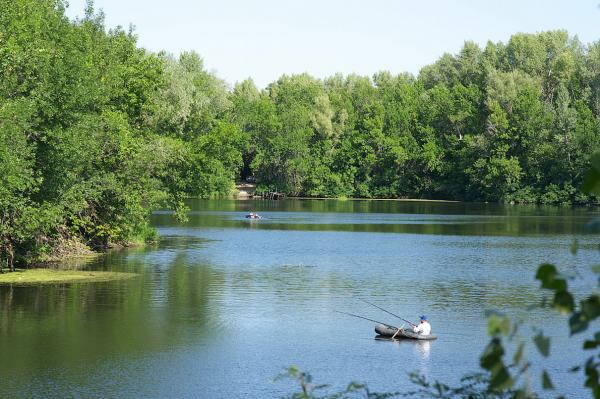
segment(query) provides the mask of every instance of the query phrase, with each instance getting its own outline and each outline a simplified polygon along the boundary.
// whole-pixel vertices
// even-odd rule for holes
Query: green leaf
[[[593,273],[598,274],[600,274],[600,264],[595,264],[597,265],[592,265],[591,269]]]
[[[505,352],[500,339],[496,337],[492,339],[484,351],[480,358],[480,365],[491,373],[490,384],[490,389],[499,390],[510,388],[513,384],[513,380],[509,372],[503,363],[502,358]]]
[[[598,345],[599,344],[595,341],[587,340],[584,342],[583,349],[586,350],[591,349],[595,349]]]
[[[550,338],[543,336],[543,332],[539,332],[534,338],[533,340],[538,350],[544,357],[548,357],[550,348]]]
[[[546,370],[545,369],[542,373],[542,386],[544,390],[549,390],[554,389],[554,385],[553,385],[549,375],[548,374]]]
[[[510,319],[506,316],[495,313],[488,316],[488,334],[491,336],[497,335],[499,334],[506,335],[510,332],[511,324]]]
[[[553,306],[562,312],[572,312],[575,306],[574,304],[574,300],[571,294],[567,291],[557,291],[554,296],[553,302]]]
[[[585,315],[587,320],[591,321],[597,318],[600,314],[600,297],[597,295],[592,295],[581,302],[581,312]]]
[[[559,275],[555,266],[550,264],[542,264],[538,269],[536,275],[536,279],[540,280],[542,284],[541,286],[542,288],[551,289],[557,291],[563,291],[567,289],[567,285],[565,279]]]
[[[488,345],[480,358],[480,366],[488,370],[492,370],[502,364],[502,359],[501,359],[504,354],[504,349],[499,338],[493,338]]]
[[[545,281],[552,280],[557,275],[557,271],[555,266],[550,264],[542,264],[537,270],[535,278],[539,280],[544,284]]]
[[[547,288],[552,289],[556,291],[566,291],[567,289],[567,284],[565,279],[563,278],[556,278],[548,282],[548,286],[542,288]]]
[[[579,312],[575,312],[569,319],[570,333],[572,335],[582,332],[586,330],[588,326],[588,322],[583,314]]]
[[[513,361],[515,364],[519,364],[521,361],[523,357],[524,349],[524,344],[525,343],[521,342],[518,347],[518,348],[513,357]]]
[[[506,367],[503,366],[497,370],[492,372],[492,376],[490,380],[490,388],[493,390],[502,390],[510,388],[513,384],[513,380],[511,376]]]
[[[597,368],[599,364],[594,362],[594,356],[587,359],[585,366],[585,373],[586,377],[585,386],[591,388],[596,391],[599,386],[598,380],[599,376],[598,370]],[[593,395],[596,397],[598,395]]]

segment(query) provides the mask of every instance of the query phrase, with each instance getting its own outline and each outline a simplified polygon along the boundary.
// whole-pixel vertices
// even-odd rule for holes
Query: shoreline
[[[7,268],[0,266],[0,285],[4,284],[2,276],[4,276],[26,271],[37,270],[41,270],[61,272],[78,272],[101,273],[104,271],[94,271],[84,270],[85,265],[107,255],[112,252],[144,247],[150,243],[138,242],[132,242],[127,244],[114,244],[105,249],[95,250],[85,247],[78,247],[75,252],[71,246],[71,250],[63,252],[59,255],[51,255],[44,259],[40,259],[29,262],[24,262],[20,263],[20,267],[16,267],[14,272]],[[112,273],[121,273],[119,272],[109,272]]]
[[[286,196],[281,199],[317,200],[325,200],[348,201],[384,201],[407,202],[430,202],[453,203],[464,203],[464,201],[457,200],[437,199],[429,199],[407,198],[375,198],[353,197],[316,197],[294,196]],[[231,198],[237,200],[252,200],[265,199],[259,195],[241,195],[235,194],[232,196],[223,198]]]
[[[459,200],[437,199],[400,198],[377,198],[355,197],[318,197],[296,196],[289,196],[284,194],[284,198],[308,200],[328,200],[351,201],[398,201],[402,202],[404,201],[409,202],[413,201],[428,202],[439,202],[456,203],[465,202]],[[256,194],[256,183],[251,183],[239,181],[235,181],[235,189],[231,196],[235,199],[241,200],[256,199],[262,199],[264,196]]]
[[[425,199],[403,198],[368,198],[352,197],[348,198],[330,197],[294,197],[290,196],[285,198],[291,199],[312,200],[326,200],[349,201],[384,201],[407,202],[431,202],[454,203],[462,203],[463,201],[454,200],[434,199]]]
[[[30,269],[17,269],[13,272],[4,269],[0,277],[0,286],[34,286],[54,284],[75,283],[81,283],[104,282],[129,279],[137,276],[140,274],[126,272],[104,271],[76,270],[60,270],[48,268],[32,268]]]

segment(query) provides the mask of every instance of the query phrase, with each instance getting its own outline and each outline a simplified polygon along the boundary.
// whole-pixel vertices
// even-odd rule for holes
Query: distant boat
[[[438,337],[434,334],[430,334],[426,335],[415,333],[411,330],[406,330],[402,329],[398,332],[398,328],[392,326],[381,324],[375,325],[375,331],[378,335],[389,338],[393,337],[395,335],[396,338],[403,339],[426,340],[434,340]]]
[[[262,215],[261,217],[259,214],[252,212],[245,216],[245,218],[250,219],[262,219]]]

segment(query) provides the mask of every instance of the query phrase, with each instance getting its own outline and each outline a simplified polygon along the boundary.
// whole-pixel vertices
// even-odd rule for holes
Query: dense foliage
[[[185,220],[185,197],[231,194],[236,179],[256,178],[260,188],[281,191],[291,195],[336,197],[437,198],[475,201],[503,201],[553,203],[594,203],[598,197],[577,192],[593,151],[600,145],[600,41],[586,47],[563,31],[515,35],[506,43],[490,43],[483,49],[470,42],[455,56],[447,54],[415,76],[382,72],[370,77],[337,75],[321,80],[305,74],[282,77],[261,91],[249,79],[229,88],[225,82],[205,70],[202,59],[193,52],[180,55],[154,54],[137,47],[135,34],[120,28],[106,30],[102,14],[89,5],[84,18],[72,22],[64,16],[65,0],[0,0],[0,258],[4,262],[43,260],[81,246],[98,248],[148,239],[154,233],[147,227],[148,212],[160,206],[172,207]]]
[[[229,192],[242,161],[242,132],[221,116],[229,103],[225,84],[203,70],[202,61],[195,54],[183,54],[178,61],[163,55],[151,54],[137,47],[135,35],[120,28],[106,31],[102,13],[95,13],[90,4],[83,20],[69,21],[64,14],[64,3],[59,0],[0,0],[0,253],[2,260],[12,267],[15,261],[45,260],[83,247],[102,248],[112,244],[126,244],[147,239],[154,233],[147,225],[149,211],[163,204],[183,211],[182,200],[187,196]]]
[[[434,64],[424,68],[417,78],[406,74],[377,73],[373,78],[337,75],[321,81],[306,75],[284,76],[258,94],[249,81],[236,86],[232,95],[234,121],[252,137],[250,169],[263,185],[297,195],[316,196],[441,198],[474,201],[502,201],[556,203],[586,203],[592,198],[577,191],[592,154],[600,145],[599,115],[600,107],[600,42],[585,47],[562,30],[537,34],[516,34],[506,43],[488,43],[484,50],[469,42],[456,56],[446,54]]]

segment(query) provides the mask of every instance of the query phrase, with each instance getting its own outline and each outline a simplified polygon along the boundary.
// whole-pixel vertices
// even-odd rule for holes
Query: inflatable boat
[[[438,337],[434,334],[430,334],[426,335],[415,333],[411,330],[401,329],[398,333],[398,328],[392,326],[381,324],[375,325],[375,331],[379,336],[391,338],[396,334],[394,338],[403,339],[428,340],[434,340]]]

